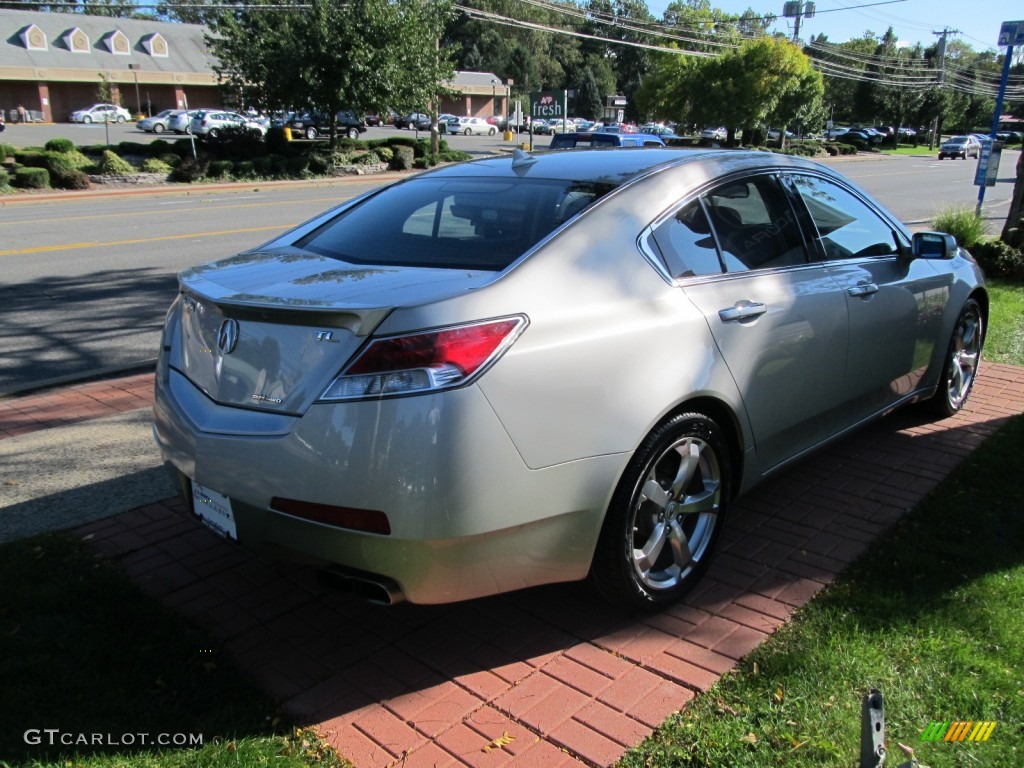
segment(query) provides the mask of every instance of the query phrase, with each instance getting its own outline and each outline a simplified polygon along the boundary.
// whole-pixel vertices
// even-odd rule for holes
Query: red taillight
[[[383,535],[390,535],[391,529],[387,515],[381,511],[346,507],[316,503],[278,497],[273,497],[270,505],[272,509],[292,515],[333,526],[368,532]]]
[[[492,364],[517,337],[526,325],[526,317],[518,316],[472,324],[439,329],[372,341],[358,358],[334,380],[321,397],[322,400],[356,399],[423,392],[460,386]]]

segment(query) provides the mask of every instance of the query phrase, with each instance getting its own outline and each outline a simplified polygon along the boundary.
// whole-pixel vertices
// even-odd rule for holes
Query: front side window
[[[461,179],[440,179],[425,177],[391,187],[342,213],[297,242],[296,246],[311,252],[350,263],[384,265],[493,270],[504,269],[553,230],[612,189],[615,184],[550,180],[465,178]]]
[[[792,175],[790,179],[805,205],[816,228],[816,238],[817,258],[829,261],[890,255],[898,253],[897,238],[891,226],[866,204],[847,190],[835,183],[819,177]]]
[[[735,272],[757,269],[770,269],[806,264],[806,255],[803,240],[793,209],[783,189],[775,177],[770,175],[761,175],[727,183],[706,193],[705,200],[709,217],[720,247],[726,271]]]

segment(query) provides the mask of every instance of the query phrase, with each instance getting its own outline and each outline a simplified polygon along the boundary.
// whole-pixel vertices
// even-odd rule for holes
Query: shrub
[[[374,151],[370,151],[356,156],[353,161],[354,164],[361,165],[368,165],[377,164],[381,162],[379,155]]]
[[[104,150],[103,156],[98,165],[98,170],[101,175],[108,176],[121,176],[134,174],[136,170],[130,163],[124,160],[114,152],[110,150]],[[122,144],[130,144],[130,142],[122,142]]]
[[[953,235],[961,247],[971,249],[981,238],[984,234],[984,221],[971,208],[947,208],[940,211],[933,222],[933,229]]]
[[[124,141],[117,144],[117,155],[122,156],[135,155],[150,156],[150,148],[149,144],[137,142]]]
[[[1015,280],[1024,280],[1024,252],[1011,246],[999,239],[978,240],[969,250],[988,276],[1005,278]]]
[[[265,138],[266,148],[268,152],[282,154],[288,150],[290,143],[286,140],[283,127],[276,126],[269,128]]]
[[[91,183],[87,174],[81,170],[73,168],[61,168],[55,169],[51,172],[51,183],[54,188],[73,190],[81,190],[91,188]]]
[[[179,182],[193,182],[202,179],[206,174],[209,163],[208,159],[201,156],[197,159],[186,155],[172,171],[171,180]]]
[[[402,145],[398,145],[393,148],[395,153],[390,165],[392,169],[401,171],[410,170],[414,167],[415,157],[414,149],[410,146]]]
[[[235,177],[240,179],[245,178],[253,178],[256,174],[254,161],[250,160],[239,160],[234,165],[234,173]]]
[[[15,175],[15,186],[24,189],[42,189],[50,187],[50,177],[49,173],[45,168],[33,167],[24,167],[16,170]]]
[[[448,149],[444,149],[437,154],[437,159],[442,162],[460,162],[469,160],[473,157],[469,154],[461,151]]]
[[[230,160],[214,160],[210,162],[207,172],[208,178],[221,178],[226,176],[230,176],[234,168],[234,162]]]
[[[266,150],[262,136],[255,130],[242,127],[229,126],[220,130],[216,137],[207,137],[204,143],[211,153],[222,159],[251,159],[263,154]]]
[[[145,161],[141,167],[141,170],[145,173],[163,174],[166,175],[172,171],[172,166],[158,158],[150,158]],[[177,162],[177,156],[174,156]]]
[[[7,158],[14,155],[16,151],[14,147],[10,145],[4,143],[0,143],[0,162],[5,162]]]
[[[16,150],[13,154],[16,163],[23,166],[30,167],[45,167],[46,160],[42,152],[31,150]]]
[[[270,156],[263,156],[252,159],[251,163],[255,174],[262,176],[269,176],[272,171],[272,161]]]
[[[158,139],[149,143],[148,147],[150,157],[156,158],[171,151],[173,146],[171,143],[163,139]]]
[[[74,142],[69,139],[61,137],[57,137],[46,142],[45,149],[50,152],[67,153],[75,150],[76,148]]]
[[[282,155],[273,154],[269,156],[271,173],[275,176],[280,177],[287,177],[288,173],[288,158]]]
[[[293,177],[301,177],[308,173],[310,165],[310,156],[303,154],[287,158],[286,165],[288,174]]]
[[[10,177],[7,171],[3,169],[0,169],[0,189],[4,189],[9,185]]]
[[[329,157],[319,153],[314,153],[308,156],[309,162],[308,168],[311,173],[321,175],[328,173],[331,166]]]
[[[172,152],[168,152],[160,155],[157,159],[172,168],[176,167],[182,160],[181,156]]]
[[[379,146],[373,150],[383,163],[390,163],[394,157],[394,149],[389,146]]]

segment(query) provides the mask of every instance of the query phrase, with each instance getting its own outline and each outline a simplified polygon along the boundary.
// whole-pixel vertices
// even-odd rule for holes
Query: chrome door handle
[[[871,283],[862,284],[848,288],[849,295],[856,297],[862,297],[871,295],[878,292],[879,288],[878,285]]]
[[[722,321],[740,320],[758,316],[767,312],[767,306],[762,303],[746,303],[720,310],[718,313]]]

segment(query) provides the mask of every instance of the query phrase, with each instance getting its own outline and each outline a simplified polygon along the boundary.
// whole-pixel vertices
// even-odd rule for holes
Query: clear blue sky
[[[937,39],[932,33],[947,27],[960,30],[963,34],[956,37],[979,51],[996,47],[1000,26],[1003,21],[1024,20],[1024,3],[1017,0],[908,0],[870,7],[850,8],[878,0],[815,0],[817,14],[812,19],[802,19],[800,37],[805,40],[819,33],[826,34],[830,42],[839,43],[860,36],[868,29],[880,37],[891,25],[901,41],[929,45]],[[782,19],[783,0],[711,0],[711,5],[729,13],[738,14],[749,8],[760,14],[774,14],[780,17],[775,30],[792,35],[794,19]],[[649,11],[656,17],[660,17],[670,0],[648,0]]]

